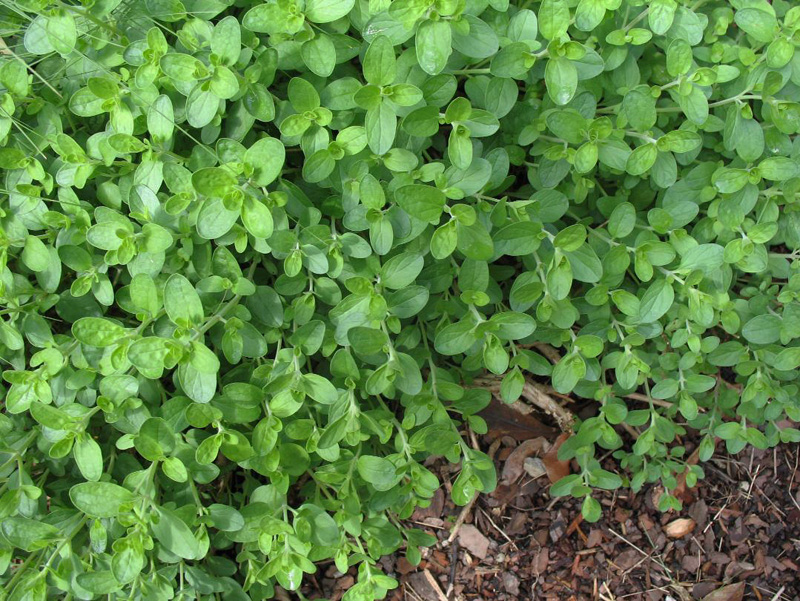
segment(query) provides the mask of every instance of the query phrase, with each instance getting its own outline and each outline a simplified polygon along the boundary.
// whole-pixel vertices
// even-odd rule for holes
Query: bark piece
[[[429,570],[425,569],[424,571],[409,575],[409,583],[420,598],[432,601],[448,601],[441,589],[438,582]]]
[[[459,541],[460,545],[469,551],[472,555],[481,559],[485,559],[488,553],[490,540],[485,536],[473,525],[466,524],[461,527],[459,534]]]
[[[537,457],[530,457],[525,459],[523,467],[525,472],[532,478],[536,479],[547,474],[547,470],[541,458]]]
[[[745,582],[739,582],[725,586],[724,586],[714,591],[703,597],[702,601],[742,601],[745,587]]]
[[[694,530],[696,523],[692,518],[679,518],[669,523],[664,527],[664,531],[667,536],[671,538],[682,538]]]

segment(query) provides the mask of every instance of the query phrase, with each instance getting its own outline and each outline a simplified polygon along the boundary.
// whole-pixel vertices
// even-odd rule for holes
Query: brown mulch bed
[[[722,453],[703,465],[707,477],[695,488],[684,492],[684,510],[663,514],[653,506],[661,490],[651,485],[635,495],[629,490],[596,494],[604,507],[603,518],[593,525],[582,521],[578,500],[550,498],[548,474],[537,476],[536,464],[522,472],[520,453],[511,455],[527,437],[517,431],[510,435],[494,432],[495,436],[473,441],[495,458],[499,476],[506,470],[515,479],[501,484],[493,494],[479,497],[468,510],[453,505],[446,490],[440,490],[430,507],[415,513],[410,521],[437,536],[438,544],[424,551],[421,565],[412,567],[400,554],[382,560],[385,571],[401,580],[401,586],[387,597],[393,601],[442,601],[562,599],[677,601],[800,600],[800,446],[787,444],[768,451],[750,449],[733,458]],[[331,568],[316,581],[327,599],[338,601],[352,580]],[[431,468],[438,469],[447,489],[458,468],[437,461]],[[309,591],[309,599],[322,597]],[[545,458],[545,468],[554,468]]]

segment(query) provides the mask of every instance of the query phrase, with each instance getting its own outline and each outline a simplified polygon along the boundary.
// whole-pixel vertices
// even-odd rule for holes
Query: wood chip
[[[745,582],[739,582],[737,583],[724,586],[714,591],[703,597],[702,601],[742,601],[745,587]]]
[[[524,471],[532,478],[536,479],[547,474],[547,471],[544,463],[540,457],[529,457],[524,460]]]
[[[505,572],[502,577],[503,583],[504,588],[506,593],[515,596],[519,595],[519,591],[520,581],[518,577],[514,574],[510,572]]]
[[[441,589],[438,582],[428,569],[423,570],[425,571],[409,575],[409,583],[419,597],[428,601],[448,601]]]
[[[539,576],[547,574],[549,562],[549,550],[546,548],[542,548],[536,553],[532,562],[532,568],[535,576]]]
[[[588,548],[592,548],[597,546],[603,542],[604,538],[603,533],[601,529],[593,529],[589,531],[588,539],[585,546]]]
[[[559,511],[557,515],[553,520],[550,525],[549,530],[550,538],[552,542],[556,542],[565,534],[567,526],[563,513]]]
[[[664,531],[667,536],[671,538],[682,538],[694,530],[696,523],[692,518],[680,518],[671,522],[664,527]]]
[[[460,545],[469,551],[472,555],[481,559],[485,559],[488,553],[490,540],[485,536],[473,525],[466,524],[461,527],[458,537]]]

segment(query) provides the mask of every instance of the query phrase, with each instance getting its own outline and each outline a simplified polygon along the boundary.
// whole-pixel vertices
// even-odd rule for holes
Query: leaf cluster
[[[466,442],[466,429],[483,434],[490,392],[473,382],[488,372],[499,378],[504,402],[520,399],[527,379],[538,378],[594,407],[559,452],[580,468],[554,485],[551,493],[581,498],[587,521],[601,514],[592,490],[660,483],[668,491],[704,475],[682,445],[686,431],[700,433],[699,460],[706,461],[720,438],[730,453],[798,441],[800,338],[800,8],[787,0],[216,0],[20,0],[0,5],[0,357],[4,365],[0,422],[0,580],[8,599],[268,599],[278,586],[295,591],[321,561],[358,575],[343,601],[381,600],[398,582],[380,570],[378,558],[402,548],[411,564],[434,538],[404,522],[443,485],[425,462],[439,455],[457,465],[448,486],[459,505],[497,485],[492,460]],[[619,464],[618,474],[602,469],[598,459],[610,451]],[[681,506],[675,495],[661,495],[663,510]]]

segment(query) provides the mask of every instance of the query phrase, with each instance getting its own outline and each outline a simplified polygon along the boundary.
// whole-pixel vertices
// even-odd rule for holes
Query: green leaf
[[[559,0],[543,0],[538,13],[538,17],[539,29],[544,38],[548,40],[554,40],[566,34],[570,20],[570,12],[567,4]]]
[[[105,347],[114,345],[120,343],[124,337],[126,332],[124,327],[102,318],[90,317],[85,317],[77,320],[72,327],[72,333],[79,342],[92,346],[99,347]]]
[[[149,133],[155,142],[165,142],[172,138],[174,130],[174,111],[172,103],[168,95],[161,95],[154,100],[147,113],[147,125]]]
[[[700,269],[709,275],[722,266],[724,249],[720,246],[716,244],[701,244],[692,248],[683,255],[678,270],[689,270]]]
[[[424,266],[424,260],[422,256],[416,253],[407,252],[393,257],[384,264],[381,270],[380,277],[380,281],[383,286],[392,289],[400,289],[406,287],[414,282]]]
[[[243,224],[249,233],[257,238],[266,239],[272,235],[273,229],[273,220],[271,212],[264,204],[257,200],[247,196],[242,206],[241,218]]]
[[[55,51],[63,55],[66,55],[72,52],[77,42],[77,29],[74,17],[67,9],[59,8],[46,17],[46,23],[47,37]]]
[[[572,490],[576,485],[580,485],[581,478],[579,474],[571,474],[560,479],[551,486],[549,492],[552,497],[557,497],[570,495]]]
[[[219,57],[223,64],[228,65],[233,65],[238,60],[241,50],[241,31],[239,23],[235,17],[231,15],[224,18],[215,25],[213,34],[211,40],[211,50]]]
[[[121,506],[130,504],[137,498],[131,491],[118,485],[107,482],[87,482],[73,485],[69,491],[69,497],[76,508],[90,517],[99,518],[111,518],[119,515]]]
[[[313,73],[321,77],[328,77],[333,71],[336,65],[336,49],[334,43],[328,35],[321,33],[314,38],[303,43],[301,50],[301,55],[304,62]]]
[[[575,224],[560,231],[553,240],[553,244],[555,247],[565,251],[572,251],[576,250],[582,246],[586,239],[587,234],[586,229],[582,224]]]
[[[577,28],[582,31],[593,31],[601,22],[606,13],[605,2],[602,0],[580,0],[577,7],[575,15],[575,23]]]
[[[196,86],[187,98],[186,105],[186,109],[187,121],[192,127],[201,128],[209,124],[215,117],[219,109],[220,99],[210,91],[205,89],[201,86]]]
[[[306,0],[305,5],[305,15],[308,20],[317,23],[328,23],[340,19],[348,14],[352,9],[354,5],[354,0]]]
[[[421,24],[417,30],[415,38],[416,57],[421,68],[428,74],[435,75],[443,70],[452,51],[452,35],[449,23],[443,20],[438,21],[426,20]]]
[[[399,206],[407,213],[415,218],[428,223],[438,223],[444,208],[446,201],[446,197],[441,191],[434,187],[416,184],[411,184],[398,189],[395,193],[395,199]]]
[[[489,335],[486,340],[483,351],[483,358],[484,364],[489,371],[497,375],[502,375],[508,369],[509,363],[509,357],[507,352],[495,335]]]
[[[553,101],[558,105],[564,105],[570,102],[576,93],[578,81],[578,73],[576,68],[572,62],[564,56],[548,60],[545,71],[545,78],[548,94]]]
[[[278,33],[283,28],[289,25],[290,17],[287,11],[276,3],[266,3],[255,6],[246,12],[242,20],[242,26],[250,31],[258,33]]]
[[[625,169],[630,175],[639,176],[644,175],[655,163],[658,153],[656,145],[651,143],[647,143],[634,149],[627,160]]]
[[[364,57],[363,66],[364,77],[367,82],[379,86],[386,86],[394,82],[396,75],[396,61],[394,48],[390,40],[386,36],[380,35],[375,38],[370,44]]]
[[[501,398],[507,403],[512,403],[519,399],[523,391],[525,380],[524,376],[518,368],[515,368],[503,378],[500,391]]]
[[[358,458],[357,465],[358,472],[362,479],[377,490],[381,491],[390,490],[398,478],[394,465],[388,460],[382,457],[363,455]]]
[[[312,111],[320,107],[320,97],[316,88],[308,81],[299,77],[293,77],[289,82],[287,91],[289,101],[294,109],[299,112]]]
[[[269,137],[263,137],[254,143],[244,154],[244,162],[252,166],[253,170],[250,180],[257,186],[266,186],[272,183],[281,173],[285,159],[285,150],[283,145],[279,140]]]
[[[535,251],[539,246],[540,242],[537,236],[541,231],[541,226],[532,222],[523,221],[511,223],[492,233],[494,248],[496,253],[511,256],[523,256],[528,255]],[[455,222],[451,230],[455,233]],[[453,240],[453,246],[455,246],[455,237]],[[432,242],[432,253],[433,251],[433,240]]]
[[[762,161],[758,166],[758,171],[760,175],[766,179],[774,181],[783,181],[800,176],[800,164],[797,160],[786,157],[771,157]]]
[[[745,323],[742,329],[742,334],[747,341],[756,344],[769,344],[779,341],[782,321],[779,316],[772,314],[761,314],[752,318]]]
[[[457,244],[457,224],[454,220],[449,222],[437,228],[432,235],[430,248],[432,256],[436,259],[444,259],[450,256],[456,248]]]
[[[636,212],[633,205],[626,202],[616,206],[609,217],[608,228],[610,234],[615,238],[623,238],[630,234],[634,229],[636,222]]]
[[[640,306],[638,318],[641,323],[653,323],[662,317],[672,306],[674,298],[674,291],[672,286],[666,279],[658,279],[650,285],[640,299]]]
[[[76,439],[73,448],[73,454],[77,466],[83,476],[86,480],[93,481],[99,480],[103,472],[103,461],[101,448],[97,442],[89,436],[83,435],[79,435]]]
[[[165,549],[181,558],[189,560],[197,559],[203,555],[199,544],[194,535],[184,521],[180,519],[178,515],[164,508],[156,508],[157,520],[152,522],[151,527],[154,536]]]
[[[593,523],[598,521],[602,514],[602,509],[600,503],[588,494],[584,499],[581,509],[581,513],[584,519],[588,522]]]
[[[658,149],[662,151],[667,151],[681,153],[689,152],[698,148],[702,145],[702,137],[696,133],[688,131],[677,130],[670,132],[658,139],[657,144]]]
[[[0,527],[5,538],[12,546],[30,552],[45,548],[53,541],[57,539],[61,533],[55,526],[32,519],[18,516],[4,518]]]
[[[336,163],[331,153],[328,149],[320,149],[309,157],[304,163],[302,171],[303,177],[307,182],[314,183],[320,182],[326,178],[334,171]]]
[[[494,253],[494,244],[491,236],[484,226],[477,221],[471,225],[457,224],[457,248],[468,258],[476,260],[489,260]]]
[[[385,154],[391,149],[395,138],[397,126],[397,118],[393,109],[386,102],[382,102],[377,106],[368,110],[365,119],[365,125],[367,136],[367,141],[370,149],[376,154],[381,155]]]
[[[556,365],[553,370],[552,378],[554,387],[556,391],[562,394],[567,394],[573,390],[578,383],[586,375],[586,364],[580,356],[574,354],[563,358]]]
[[[678,6],[676,0],[655,0],[649,7],[648,24],[653,33],[657,35],[665,35],[673,23]]]
[[[473,325],[467,321],[463,320],[446,326],[436,334],[435,341],[435,347],[438,352],[447,355],[454,355],[466,352],[477,340]]]
[[[166,282],[164,293],[164,305],[168,316],[177,326],[186,327],[200,324],[203,319],[203,308],[198,293],[187,278],[179,274],[172,274]]]
[[[197,218],[197,232],[203,238],[209,240],[220,238],[229,232],[239,217],[239,212],[227,209],[222,199],[216,198],[212,198],[204,201]]]
[[[764,43],[772,41],[775,35],[778,24],[771,6],[764,3],[760,3],[751,8],[744,8],[735,12],[734,19],[739,28],[758,41]]]
[[[233,174],[227,169],[214,167],[209,167],[195,172],[192,176],[192,185],[197,192],[205,196],[218,197],[222,197],[232,190],[237,183],[237,181]]]
[[[43,272],[48,268],[50,261],[49,251],[43,242],[35,236],[28,235],[25,240],[25,244],[21,256],[22,261],[29,270],[36,272]]]
[[[154,417],[147,420],[142,424],[134,441],[137,452],[145,458],[151,461],[157,461],[162,459],[173,451],[175,446],[175,438],[168,423],[161,418]]]

